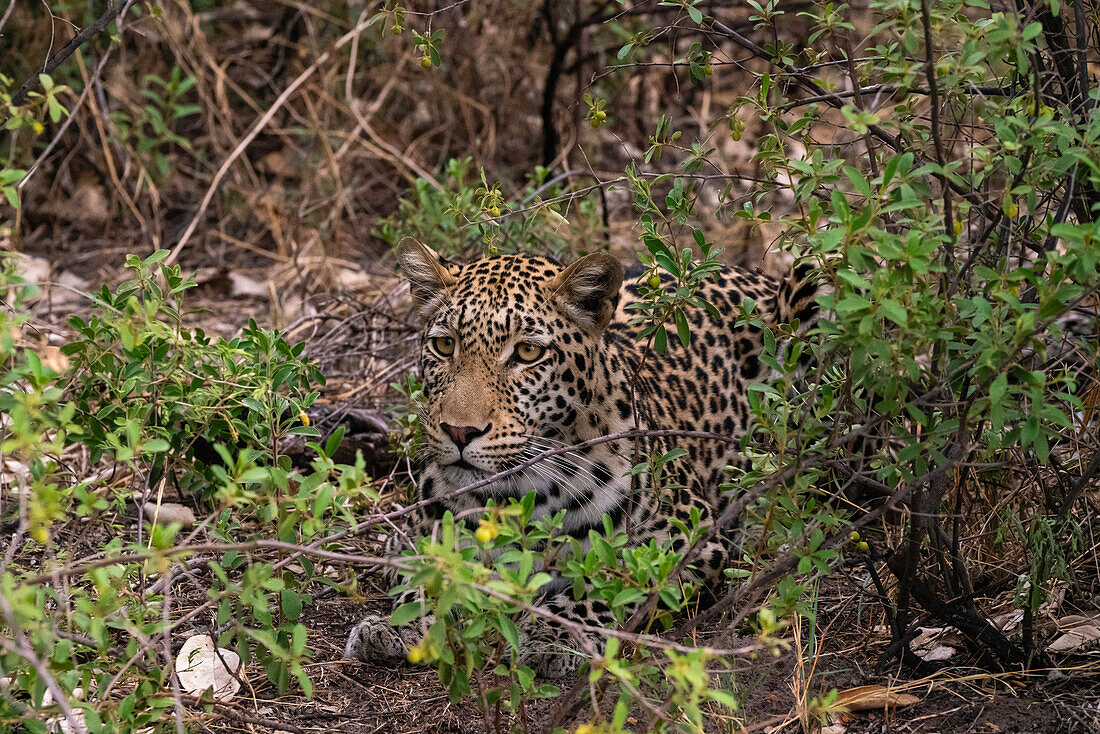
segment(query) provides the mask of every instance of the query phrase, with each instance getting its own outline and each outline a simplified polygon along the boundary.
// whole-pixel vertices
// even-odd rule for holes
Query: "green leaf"
[[[838,278],[843,280],[858,289],[866,291],[871,289],[871,283],[857,273],[853,271],[845,269],[839,269],[836,274]],[[840,230],[833,230],[838,232]]]
[[[280,599],[284,617],[289,621],[295,621],[300,617],[303,606],[301,599],[296,592],[288,588],[284,588],[280,593]]]
[[[306,698],[312,698],[313,688],[312,683],[307,674],[300,664],[294,663],[292,668],[294,674],[298,681],[303,693]]]
[[[291,649],[294,654],[299,655],[305,653],[308,632],[305,626],[301,624],[297,624],[293,626],[292,637],[292,642]]]
[[[867,299],[853,294],[845,297],[838,302],[835,307],[838,314],[843,315],[867,309],[871,307],[871,302]]]
[[[663,355],[667,353],[667,333],[663,325],[659,325],[655,333],[654,340],[654,348],[657,353]]]
[[[885,317],[889,319],[902,328],[908,328],[908,315],[904,308],[897,302],[891,299],[886,299],[879,303],[879,309]]]
[[[506,615],[501,615],[497,617],[498,626],[502,635],[510,644],[514,654],[518,654],[519,650],[519,635],[518,630],[514,622]]]
[[[709,699],[721,704],[732,711],[738,710],[740,705],[735,696],[724,690],[716,689],[711,689],[707,690],[706,694]]]
[[[393,626],[401,626],[421,617],[427,610],[426,606],[418,601],[412,601],[401,605],[394,610],[390,617],[389,623]]]
[[[776,342],[774,334],[771,329],[765,328],[761,333],[764,349],[766,354],[772,355],[776,355]]]
[[[1004,397],[1007,390],[1007,375],[1002,372],[993,382],[990,387],[990,403],[998,406]]]
[[[630,604],[644,599],[646,595],[643,591],[637,588],[628,588],[620,591],[616,594],[612,601],[612,608],[620,608],[624,605]]]
[[[339,447],[345,434],[345,426],[341,425],[332,433],[325,443],[324,452],[327,457],[332,458]]]
[[[683,347],[688,348],[690,345],[691,337],[690,328],[685,315],[682,309],[677,308],[674,313],[674,317],[676,324],[678,338]]]

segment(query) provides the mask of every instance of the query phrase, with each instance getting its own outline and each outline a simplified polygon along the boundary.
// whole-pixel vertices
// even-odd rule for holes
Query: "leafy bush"
[[[280,448],[290,436],[319,437],[304,413],[316,397],[311,387],[322,379],[314,366],[301,358],[302,347],[251,324],[235,339],[212,338],[185,325],[184,294],[193,284],[159,252],[146,259],[127,258],[133,279],[94,295],[89,317],[72,317],[73,339],[61,349],[36,343],[23,332],[22,306],[36,291],[21,281],[6,259],[0,289],[12,310],[0,314],[1,409],[5,417],[0,453],[20,467],[13,478],[14,504],[6,500],[2,512],[16,526],[3,561],[3,625],[11,636],[0,660],[7,694],[0,703],[0,724],[6,731],[21,725],[45,732],[32,712],[65,706],[91,731],[133,730],[162,723],[174,704],[173,658],[163,659],[176,624],[171,593],[173,580],[197,567],[209,572],[209,588],[197,610],[209,609],[216,626],[206,631],[235,649],[244,663],[257,659],[280,692],[295,680],[308,695],[312,685],[302,665],[309,653],[301,612],[311,601],[310,584],[340,585],[322,574],[306,553],[319,551],[323,540],[354,526],[357,503],[377,499],[362,465],[336,465],[331,459],[342,437],[338,434],[313,447],[316,457],[307,471],[295,470]],[[125,520],[148,505],[158,507],[168,494],[206,513],[204,543],[175,522],[138,526],[137,541],[125,541]],[[83,453],[90,464],[111,468],[89,479],[72,473],[70,459]],[[94,519],[93,539],[81,539],[78,530]],[[33,559],[47,557],[55,571],[43,571]],[[130,480],[103,483],[118,471]]]

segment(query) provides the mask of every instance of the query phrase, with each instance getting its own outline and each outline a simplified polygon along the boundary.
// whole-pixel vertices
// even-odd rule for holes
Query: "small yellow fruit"
[[[964,229],[964,223],[960,220],[956,220],[953,226],[953,231],[956,236],[961,235]]]
[[[601,121],[605,120],[607,116],[606,112],[602,110],[598,110],[595,114],[596,119]]]
[[[397,36],[401,35],[403,31],[403,27],[398,24],[393,24],[392,31],[393,35]]]
[[[44,131],[44,127],[42,123],[38,121],[34,121],[32,124],[32,129],[36,134],[40,134]]]
[[[860,541],[861,537],[860,532],[852,530],[849,534],[849,538],[852,542],[856,542]]]
[[[475,532],[475,537],[480,544],[487,544],[499,536],[499,530],[495,522],[482,522]]]
[[[704,72],[706,76],[709,76],[713,74],[713,66],[709,63],[704,66]]]
[[[601,125],[601,121],[597,117],[593,117],[590,121],[590,126],[591,124],[592,129],[598,129]]]
[[[1010,201],[1004,207],[1004,212],[1007,217],[1012,218],[1016,216],[1018,212],[1018,208],[1016,204]]]
[[[426,69],[432,67],[432,58],[426,54],[421,57],[420,62],[421,66]]]
[[[501,216],[501,209],[497,206],[493,206],[490,210],[491,216],[495,218]]]
[[[407,658],[410,663],[417,664],[421,662],[425,659],[425,652],[421,644],[408,649]]]
[[[299,417],[300,421],[303,425],[308,427],[311,424],[309,416],[303,411],[299,411]]]
[[[856,549],[861,552],[867,552],[869,549],[869,544],[865,541],[861,541],[856,544]]]
[[[660,277],[656,274],[651,274],[647,279],[647,283],[651,288],[655,289],[660,287],[661,283]]]

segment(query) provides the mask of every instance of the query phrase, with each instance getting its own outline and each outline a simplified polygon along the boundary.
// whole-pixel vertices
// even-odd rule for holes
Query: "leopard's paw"
[[[524,662],[533,669],[537,677],[548,680],[560,680],[572,677],[586,660],[584,656],[574,652],[544,652],[540,653],[533,653],[525,656]]]
[[[371,663],[403,661],[407,655],[407,650],[418,642],[418,633],[416,629],[409,627],[396,628],[390,625],[388,616],[379,614],[368,614],[351,630],[345,649],[345,657]]]

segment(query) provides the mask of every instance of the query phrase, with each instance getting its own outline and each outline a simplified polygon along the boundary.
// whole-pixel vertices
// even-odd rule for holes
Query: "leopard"
[[[550,258],[531,254],[500,254],[463,265],[452,263],[418,241],[406,240],[396,247],[396,261],[407,279],[418,318],[423,320],[418,361],[423,397],[421,421],[425,437],[415,494],[423,509],[414,515],[407,532],[391,534],[390,553],[400,553],[404,539],[426,536],[447,510],[474,528],[490,498],[498,505],[535,492],[534,520],[565,510],[561,530],[586,548],[590,531],[604,532],[606,519],[635,546],[657,540],[682,553],[688,541],[681,528],[693,521],[704,527],[716,522],[731,499],[721,488],[726,468],[744,461],[736,446],[750,424],[749,386],[769,375],[762,359],[764,325],[809,323],[817,307],[817,290],[805,267],[778,278],[757,270],[723,265],[696,293],[713,307],[683,310],[690,338],[670,340],[661,354],[649,339],[638,339],[643,327],[636,308],[647,289],[677,289],[672,276],[648,270],[630,278],[621,261],[607,252],[592,252],[564,266]],[[522,659],[544,678],[566,678],[583,660],[574,632],[532,617],[522,624]],[[368,614],[350,631],[345,656],[372,663],[402,660],[424,633],[416,624],[393,628],[386,614]],[[614,625],[612,612],[602,600],[575,599],[568,584],[555,577],[539,601],[548,611],[592,628]],[[737,551],[736,544],[724,531],[698,549],[690,578],[717,582]],[[687,453],[664,469],[669,475],[657,492],[648,472],[634,473],[641,439],[641,451],[666,453],[676,447]],[[483,482],[550,449],[577,445],[539,471],[526,471]],[[602,437],[647,434],[632,441],[598,441]],[[472,492],[454,492],[475,483],[484,484]],[[754,319],[738,318],[751,305]],[[705,433],[729,438],[717,442]],[[411,599],[407,591],[394,604]]]

